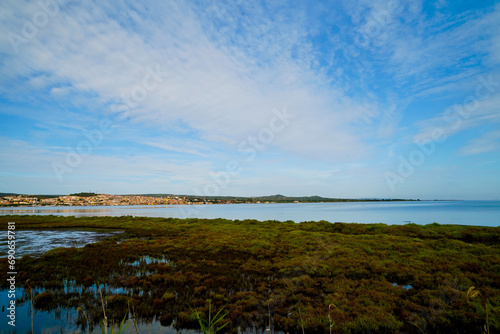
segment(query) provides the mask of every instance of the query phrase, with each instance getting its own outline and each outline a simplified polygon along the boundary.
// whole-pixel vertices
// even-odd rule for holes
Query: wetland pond
[[[79,248],[120,234],[124,231],[112,231],[105,229],[80,230],[68,229],[57,229],[55,230],[21,230],[16,236],[16,257],[27,255],[38,257],[55,248],[64,247],[74,247]],[[59,307],[48,310],[35,310],[33,317],[35,333],[49,334],[56,333],[79,333],[82,329],[78,311],[73,307]],[[17,318],[21,320],[16,321],[15,332],[5,320],[0,322],[0,333],[31,333],[31,317],[29,292],[21,287],[15,291],[18,302],[16,309]],[[146,321],[138,319],[136,325],[138,333],[157,333],[174,334],[179,332],[171,326],[162,326],[158,319],[153,318]],[[61,291],[66,295],[76,294],[81,296],[86,293],[97,296],[98,290],[95,286],[85,287],[78,285],[71,281],[63,281]],[[143,264],[150,264],[156,262],[168,263],[168,259],[162,258],[156,259],[148,256],[144,256],[137,260],[133,261],[128,265],[137,268],[135,275],[146,275],[150,274],[147,270],[143,270]],[[114,288],[101,283],[100,288],[107,295],[128,293],[124,288]],[[7,258],[7,235],[3,233],[0,237],[0,258]],[[0,305],[8,305],[9,301],[7,289],[0,289]],[[33,290],[34,296],[42,293],[46,290],[38,288]],[[98,326],[89,331],[93,334],[102,332]],[[2,320],[6,319],[7,311],[3,306],[2,311]],[[196,333],[192,330],[182,330],[183,333]]]

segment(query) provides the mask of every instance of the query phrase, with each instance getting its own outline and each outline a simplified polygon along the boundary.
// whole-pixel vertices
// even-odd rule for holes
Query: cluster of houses
[[[95,196],[63,196],[46,198],[29,195],[24,195],[6,196],[0,198],[0,206],[17,206],[22,205],[35,206],[56,205],[79,206],[94,206],[98,205],[109,206],[132,205],[151,205],[174,204],[190,204],[186,198],[176,197],[157,197],[126,195],[116,195],[100,194]]]

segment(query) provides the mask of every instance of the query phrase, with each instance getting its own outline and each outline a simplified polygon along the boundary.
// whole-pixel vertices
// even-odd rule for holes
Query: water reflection
[[[136,260],[130,261],[119,260],[119,264],[125,264],[131,274],[138,276],[144,275],[146,276],[151,275],[156,273],[156,271],[152,271],[149,267],[150,264],[165,264],[171,267],[175,267],[175,263],[164,256],[160,258],[152,257],[148,255],[145,255]]]
[[[281,221],[292,220],[296,222],[325,220],[331,222],[343,222],[401,224],[406,224],[410,221],[417,224],[430,224],[436,222],[442,224],[477,225],[482,226],[498,226],[500,221],[500,201],[417,201],[387,202],[344,202],[322,203],[290,203],[256,204],[181,205],[94,206],[70,207],[8,207],[0,208],[0,215],[25,215],[29,214],[42,215],[79,216],[128,216],[187,218],[208,218],[275,220]]]
[[[133,294],[132,289],[118,288],[105,284],[100,284],[98,289],[96,285],[85,287],[77,284],[73,281],[65,280],[61,289],[49,290],[41,288],[34,288],[30,291],[22,288],[16,290],[16,315],[15,330],[5,321],[0,321],[0,333],[31,333],[31,313],[30,298],[35,299],[33,317],[34,333],[87,333],[87,329],[92,333],[101,333],[99,325],[94,324],[89,328],[82,313],[76,309],[84,304],[99,305],[100,299],[100,289],[104,297],[119,296],[129,297]],[[131,323],[128,328],[137,328],[137,333],[157,333],[176,334],[180,333],[173,325],[162,326],[159,319],[155,317],[148,319],[135,318],[132,311],[126,319]],[[0,304],[9,305],[8,290],[0,290]],[[7,319],[7,308],[2,307],[2,319]],[[51,296],[38,303],[40,296],[44,294]],[[182,330],[182,333],[193,334],[197,332],[193,330]],[[97,315],[100,319],[103,315]]]
[[[61,247],[82,247],[87,244],[96,242],[121,233],[121,231],[117,231],[109,232],[109,230],[98,231],[78,230],[16,230],[16,255],[19,257],[28,254],[35,256],[41,255],[54,248]],[[0,235],[0,258],[7,256],[6,250],[8,250],[7,243],[7,233]]]
[[[87,333],[86,328],[82,330],[82,326],[78,324],[79,314],[76,308],[68,307],[59,307],[52,310],[42,310],[36,309],[33,315],[34,333],[50,334],[57,333]],[[5,321],[0,321],[0,333],[31,333],[31,312],[28,297],[24,290],[20,289],[17,293],[19,297],[16,307],[16,317],[15,330]],[[159,319],[154,318],[148,322],[137,319],[137,333],[166,334],[177,334],[181,333],[172,326],[161,326]],[[6,290],[0,291],[0,303],[5,306],[9,301]],[[93,334],[102,334],[99,325],[89,332]],[[182,334],[194,334],[199,332],[192,330],[182,330]],[[7,310],[3,307],[1,317],[3,319],[7,319]],[[132,323],[129,327],[132,331],[127,330],[126,332],[136,332]],[[39,289],[35,293],[40,293],[43,291]]]

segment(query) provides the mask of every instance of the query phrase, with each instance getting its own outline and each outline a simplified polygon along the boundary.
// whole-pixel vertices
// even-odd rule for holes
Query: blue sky
[[[314,195],[351,198],[500,199],[500,4],[495,1],[248,1],[62,1],[50,0],[34,1],[6,0],[0,8],[0,191],[33,194],[64,194],[82,191],[117,194],[132,193],[159,193],[256,196],[281,193],[292,196]]]

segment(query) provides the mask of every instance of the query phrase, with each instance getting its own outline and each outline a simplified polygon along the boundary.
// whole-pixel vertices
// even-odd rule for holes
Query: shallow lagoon
[[[411,223],[422,224],[430,224],[436,222],[440,224],[474,225],[481,226],[500,226],[500,201],[403,201],[399,202],[389,201],[377,202],[341,202],[319,203],[288,203],[193,205],[143,206],[99,206],[77,207],[13,207],[0,208],[0,215],[26,215],[91,216],[129,216],[187,218],[206,218],[210,219],[219,218],[244,220],[242,219],[273,220],[284,221],[291,220],[296,222],[325,220],[331,222],[383,223],[393,225],[399,225]]]

